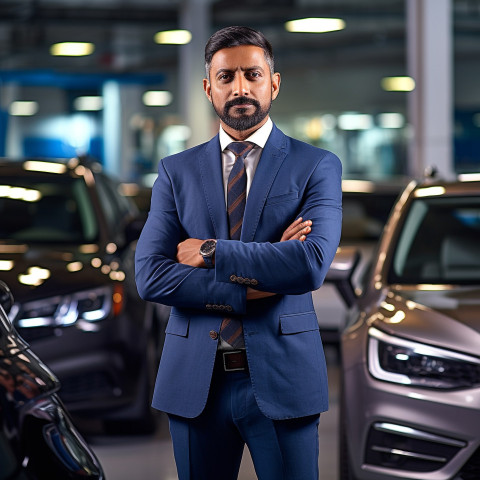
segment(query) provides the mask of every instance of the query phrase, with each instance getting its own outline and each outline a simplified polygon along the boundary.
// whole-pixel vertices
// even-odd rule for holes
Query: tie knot
[[[254,147],[254,144],[250,142],[231,142],[227,147],[227,149],[234,153],[236,157],[242,156],[242,157],[246,156],[249,151]]]

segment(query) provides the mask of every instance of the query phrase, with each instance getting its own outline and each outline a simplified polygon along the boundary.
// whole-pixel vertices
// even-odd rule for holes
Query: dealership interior
[[[272,104],[271,119],[285,134],[333,152],[341,159],[343,168],[344,215],[354,222],[344,226],[345,243],[351,227],[353,243],[358,242],[358,210],[353,195],[379,192],[384,211],[375,218],[370,240],[378,241],[395,199],[412,178],[421,181],[426,174],[446,181],[462,177],[480,182],[480,0],[187,0],[0,0],[0,156],[12,161],[27,159],[87,159],[121,185],[123,193],[133,198],[144,215],[148,210],[151,191],[160,159],[206,141],[218,132],[219,122],[203,91],[202,81],[205,76],[204,47],[211,34],[228,25],[246,25],[262,31],[273,45],[276,70],[282,74],[280,94]],[[424,450],[415,457],[419,462],[411,467],[397,458],[414,456],[412,447],[392,447],[372,470],[341,470],[339,460],[342,369],[339,350],[339,336],[347,320],[347,309],[332,285],[325,285],[314,299],[315,309],[325,301],[332,324],[325,325],[325,350],[328,368],[330,409],[320,417],[319,471],[321,480],[385,480],[399,478],[442,480],[480,479],[480,438],[459,438],[445,429],[429,430],[412,425],[407,437],[421,443],[433,438],[433,443],[469,449],[462,457],[473,473],[449,467],[448,454]],[[177,480],[177,475],[166,415],[154,411],[151,421],[156,426],[147,434],[105,430],[101,419],[87,415],[72,418],[99,460],[108,480]],[[480,360],[477,350],[468,360],[477,373],[469,402],[480,411]],[[475,200],[460,212],[479,231],[478,185]],[[239,480],[258,478],[247,450],[239,473]],[[4,257],[8,238],[0,237],[0,275],[10,268]],[[446,468],[417,467],[422,461],[435,463],[441,455]],[[404,465],[406,474],[391,473],[392,466]],[[383,422],[383,432],[387,438],[393,422]],[[0,177],[0,203],[7,194]],[[336,304],[329,303],[329,292],[336,295]],[[367,257],[375,245],[370,241]],[[477,259],[476,286],[480,263]],[[117,266],[113,273],[124,275]],[[34,353],[36,337],[31,336]],[[471,286],[473,276],[464,281]]]

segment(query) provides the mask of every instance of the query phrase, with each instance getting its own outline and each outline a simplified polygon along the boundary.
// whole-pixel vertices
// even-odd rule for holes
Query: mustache
[[[257,100],[246,97],[238,97],[234,99],[226,102],[224,107],[226,110],[236,105],[242,105],[249,104],[253,105],[258,108],[261,106]]]

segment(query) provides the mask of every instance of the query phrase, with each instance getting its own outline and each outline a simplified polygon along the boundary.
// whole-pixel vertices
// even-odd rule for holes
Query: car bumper
[[[18,331],[28,341],[33,351],[44,361],[60,380],[61,385],[60,396],[71,413],[87,411],[92,415],[113,409],[121,408],[129,404],[135,397],[145,351],[145,334],[141,329],[139,324],[135,324],[123,315],[87,325],[78,324],[68,327],[54,329],[42,338],[36,333],[31,339],[27,328]]]
[[[350,461],[355,477],[361,480],[381,480],[406,479],[445,480],[453,478],[480,478],[480,440],[478,427],[480,423],[480,388],[452,391],[425,389],[379,381],[370,376],[366,363],[362,361],[355,363],[352,356],[344,353],[343,392],[345,405],[343,413]],[[344,352],[357,352],[358,345],[350,344],[347,339],[342,346]],[[475,476],[462,476],[466,472],[474,472]],[[357,340],[363,335],[359,334]]]

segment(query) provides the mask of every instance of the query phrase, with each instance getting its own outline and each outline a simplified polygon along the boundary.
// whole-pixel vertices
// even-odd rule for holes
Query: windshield
[[[24,176],[26,177],[4,177],[0,179],[0,240],[30,243],[84,243],[94,241],[98,234],[98,226],[87,188],[83,179],[77,179],[64,176],[57,176],[53,178]]]
[[[480,283],[480,197],[429,197],[414,200],[403,225],[401,234],[395,249],[389,276],[390,283],[445,283]]]

